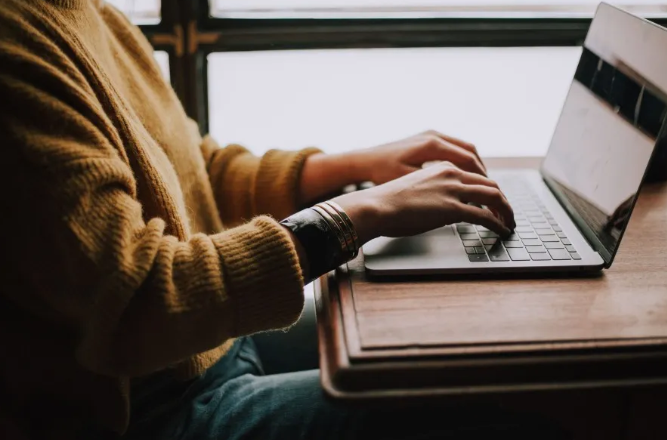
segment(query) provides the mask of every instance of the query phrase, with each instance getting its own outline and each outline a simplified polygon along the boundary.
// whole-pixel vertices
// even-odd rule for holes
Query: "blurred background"
[[[203,133],[211,133],[221,143],[240,143],[259,154],[271,148],[295,149],[316,145],[329,153],[371,146],[432,128],[475,142],[483,156],[543,156],[579,57],[581,46],[598,0],[317,0],[106,0],[122,10],[141,27],[156,49],[155,57],[181,99],[188,114],[198,122]],[[667,1],[647,0],[620,0],[619,6],[662,24],[667,24]]]

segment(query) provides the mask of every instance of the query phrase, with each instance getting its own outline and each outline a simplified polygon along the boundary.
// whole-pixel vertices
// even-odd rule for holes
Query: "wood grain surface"
[[[664,344],[667,340],[667,192],[664,184],[646,186],[642,192],[613,266],[597,276],[569,278],[564,276],[546,278],[450,279],[444,277],[405,281],[375,281],[367,278],[363,266],[363,255],[348,265],[348,272],[341,272],[340,283],[350,283],[340,288],[348,347],[353,357],[361,355],[363,350],[376,350],[368,356],[377,356],[377,350],[397,349],[405,350],[405,355],[422,355],[438,348],[437,352],[471,352],[482,346],[481,350],[497,349],[554,347],[561,344],[565,347],[597,347],[612,344],[635,344],[641,340],[648,344]],[[491,167],[536,167],[537,159],[501,159],[487,161]]]

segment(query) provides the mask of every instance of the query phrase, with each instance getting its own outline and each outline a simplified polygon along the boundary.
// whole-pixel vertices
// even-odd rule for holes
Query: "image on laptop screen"
[[[667,134],[667,31],[602,3],[587,35],[580,61],[542,168],[545,179],[562,201],[595,236],[610,258],[615,254],[656,143],[664,141]]]

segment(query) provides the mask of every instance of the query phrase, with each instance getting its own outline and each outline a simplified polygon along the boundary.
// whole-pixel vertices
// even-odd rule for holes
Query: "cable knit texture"
[[[296,253],[286,232],[274,221],[296,210],[295,194],[303,162],[315,149],[293,152],[272,151],[259,159],[240,146],[221,148],[210,138],[202,139],[154,62],[150,45],[119,11],[97,0],[3,0],[0,4],[0,198],[3,238],[0,280],[0,421],[13,419],[16,425],[40,430],[36,438],[67,438],[82,423],[92,422],[122,433],[129,424],[131,381],[168,368],[181,378],[200,374],[223,355],[236,336],[292,325],[303,307],[303,283]]]

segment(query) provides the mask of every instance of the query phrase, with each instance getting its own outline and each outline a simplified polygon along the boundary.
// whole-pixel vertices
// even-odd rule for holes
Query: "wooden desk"
[[[362,401],[414,397],[508,394],[553,390],[608,389],[622,387],[653,386],[667,382],[667,241],[664,237],[667,220],[667,185],[651,185],[643,189],[613,267],[598,276],[585,278],[479,279],[438,279],[380,282],[366,278],[361,257],[318,281],[316,294],[323,387],[335,398]],[[490,167],[536,167],[540,161],[534,159],[487,160]]]

